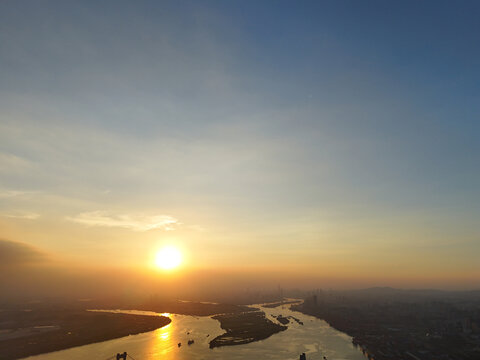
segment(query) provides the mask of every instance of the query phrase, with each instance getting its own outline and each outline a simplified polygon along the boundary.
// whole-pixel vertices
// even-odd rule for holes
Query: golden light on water
[[[155,257],[155,266],[161,269],[166,270],[172,270],[180,266],[182,262],[182,256],[180,251],[176,248],[172,246],[167,246],[158,251]]]
[[[173,320],[169,313],[163,313],[160,315],[170,317],[173,321],[167,325],[155,330],[156,337],[151,343],[151,348],[150,352],[152,355],[152,359],[160,358],[166,360],[172,360],[176,359],[176,353],[178,352],[178,348],[177,343],[173,337],[174,329],[174,325]]]
[[[168,341],[170,338],[172,323],[169,324],[157,330],[156,335],[157,333],[157,338],[162,341]]]

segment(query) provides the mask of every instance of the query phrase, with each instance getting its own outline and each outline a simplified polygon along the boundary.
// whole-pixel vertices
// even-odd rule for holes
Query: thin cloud
[[[22,196],[27,194],[30,192],[15,190],[0,190],[0,198],[12,198]]]
[[[10,218],[21,219],[30,220],[34,220],[40,217],[40,214],[29,212],[13,212],[11,213],[4,213],[0,214],[0,216]]]
[[[197,232],[203,232],[208,231],[205,228],[198,225],[191,225],[187,227],[189,228],[187,229],[190,229]]]
[[[167,231],[173,230],[181,223],[176,219],[167,215],[156,215],[152,216],[140,214],[112,214],[102,211],[94,211],[81,213],[74,217],[68,217],[67,220],[88,226],[111,227],[116,227],[128,229],[135,231],[147,231],[155,229],[161,229]]]
[[[29,160],[26,159],[15,155],[6,153],[0,152],[0,169],[9,170],[7,171],[19,170],[31,167],[32,166]]]

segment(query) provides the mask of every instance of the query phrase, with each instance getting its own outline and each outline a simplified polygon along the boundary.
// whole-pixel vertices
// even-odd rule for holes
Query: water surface
[[[158,314],[153,312],[137,311],[119,311],[133,314],[162,315],[168,316],[173,320],[170,324],[162,328],[149,332],[116,339],[36,356],[28,357],[29,360],[65,360],[106,359],[117,353],[121,353],[125,351],[136,360],[151,360],[155,359],[170,360],[243,360],[260,359],[283,360],[297,360],[302,352],[307,353],[307,360],[322,360],[324,355],[329,360],[365,360],[362,352],[352,345],[351,337],[330,327],[325,321],[290,310],[288,306],[284,306],[272,309],[261,307],[269,319],[276,321],[271,315],[292,316],[300,320],[304,326],[291,319],[287,330],[273,335],[267,339],[243,345],[227,346],[213,349],[209,349],[209,341],[224,332],[220,327],[219,322],[208,317],[202,317],[173,314]],[[193,339],[195,344],[187,345],[188,339]],[[178,343],[183,344],[179,348]]]

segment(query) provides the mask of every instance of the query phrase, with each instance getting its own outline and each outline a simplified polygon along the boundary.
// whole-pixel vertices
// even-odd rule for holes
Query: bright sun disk
[[[169,246],[162,249],[158,251],[155,257],[155,264],[156,266],[165,270],[169,270],[173,269],[177,267],[181,264],[182,258],[180,251],[174,247]]]

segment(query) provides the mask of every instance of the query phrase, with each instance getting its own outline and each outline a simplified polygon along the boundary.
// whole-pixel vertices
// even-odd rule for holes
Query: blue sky
[[[473,1],[413,1],[391,2],[380,1],[270,2],[239,1],[145,2],[7,1],[0,3],[0,176],[2,237],[32,244],[83,261],[94,248],[101,262],[113,243],[122,243],[124,251],[132,246],[132,229],[151,229],[148,222],[172,218],[179,224],[168,232],[161,220],[157,229],[135,233],[145,254],[158,242],[173,241],[193,250],[192,263],[216,261],[240,265],[267,256],[273,268],[293,255],[316,268],[316,258],[336,270],[346,261],[355,265],[341,273],[346,276],[361,268],[371,275],[380,270],[395,277],[431,278],[444,265],[460,277],[480,272],[472,253],[479,252],[478,218],[480,214],[480,126],[479,115],[480,5]],[[363,251],[370,254],[363,263],[354,258]],[[330,273],[328,269],[318,267],[318,274]],[[76,234],[66,242],[65,233]],[[218,249],[207,254],[206,248]]]

